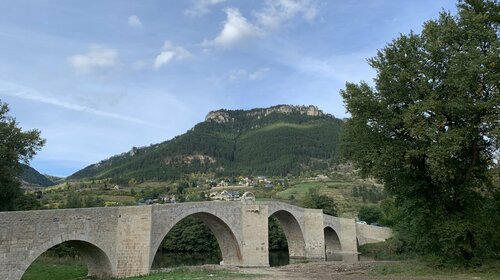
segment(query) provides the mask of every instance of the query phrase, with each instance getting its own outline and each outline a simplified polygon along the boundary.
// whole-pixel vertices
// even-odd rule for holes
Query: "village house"
[[[227,191],[225,190],[221,192],[214,192],[210,193],[210,200],[231,201],[240,199],[240,195],[238,191]]]

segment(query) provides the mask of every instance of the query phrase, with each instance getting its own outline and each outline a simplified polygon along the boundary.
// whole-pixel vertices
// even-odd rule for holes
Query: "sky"
[[[325,112],[340,118],[348,117],[339,93],[347,82],[372,81],[376,74],[365,61],[402,33],[420,32],[423,23],[438,16],[441,11],[456,11],[456,2],[447,0],[243,0],[129,1],[95,0],[77,1],[55,0],[0,1],[0,100],[9,104],[11,116],[16,118],[23,130],[39,129],[47,143],[31,162],[31,166],[45,174],[67,176],[89,165],[131,149],[165,141],[185,132],[204,119],[210,110],[262,108],[280,104],[315,105]]]

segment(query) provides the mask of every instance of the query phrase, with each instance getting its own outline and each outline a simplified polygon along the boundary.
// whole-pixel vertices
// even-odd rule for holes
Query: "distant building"
[[[228,185],[228,183],[226,181],[222,180],[217,184],[217,187],[227,187]]]
[[[257,176],[257,181],[260,183],[271,183],[271,181],[265,176]]]
[[[210,200],[231,201],[240,199],[240,195],[238,191],[227,191],[225,190],[221,192],[214,192],[210,193]]]

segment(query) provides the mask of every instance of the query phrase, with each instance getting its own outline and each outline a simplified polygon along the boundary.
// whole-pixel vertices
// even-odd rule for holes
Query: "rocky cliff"
[[[282,114],[298,114],[316,117],[326,115],[316,106],[311,105],[307,106],[283,105],[278,105],[268,108],[263,108],[253,109],[245,112],[246,117],[265,117],[273,113]],[[234,120],[228,111],[223,109],[223,110],[212,111],[207,114],[205,121],[213,121],[219,123],[226,123]]]

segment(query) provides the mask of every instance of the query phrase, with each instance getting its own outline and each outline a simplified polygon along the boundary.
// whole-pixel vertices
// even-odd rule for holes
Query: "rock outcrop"
[[[264,108],[254,109],[247,112],[246,116],[264,117],[269,115],[273,113],[286,114],[298,114],[316,117],[326,115],[316,106],[311,105],[307,106],[283,105],[279,105],[268,108]],[[222,109],[223,110],[212,111],[207,114],[205,121],[213,121],[219,123],[226,123],[235,119],[230,116],[230,111]]]

